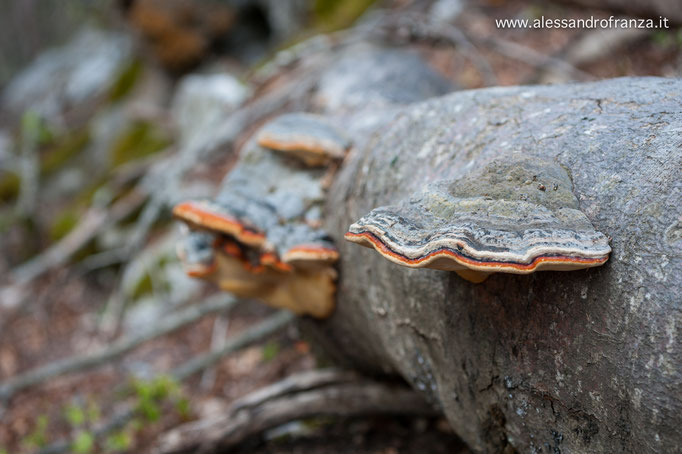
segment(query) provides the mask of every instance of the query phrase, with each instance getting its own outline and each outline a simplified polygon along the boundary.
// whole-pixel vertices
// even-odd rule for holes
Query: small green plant
[[[182,394],[179,383],[170,376],[162,375],[151,380],[133,380],[133,389],[137,399],[137,411],[146,421],[155,422],[160,418],[163,404],[168,402],[174,404],[179,412],[184,417],[183,412],[189,410],[189,404],[181,401],[186,400]]]
[[[72,443],[71,448],[75,454],[88,454],[94,451],[95,443],[95,438],[93,434],[88,431],[82,430],[77,433]]]
[[[36,424],[32,432],[24,438],[23,443],[30,449],[42,448],[46,446],[48,441],[47,437],[48,417],[45,415],[40,415],[36,420]]]
[[[86,423],[86,417],[85,412],[81,406],[76,404],[71,404],[66,407],[64,411],[64,415],[69,424],[73,427],[79,427]]]
[[[88,454],[94,451],[96,442],[95,436],[91,431],[92,424],[98,421],[100,416],[100,409],[97,403],[93,399],[88,399],[87,404],[77,403],[72,403],[66,406],[63,411],[64,417],[68,423],[75,431],[75,435],[71,442],[71,449],[74,454]]]
[[[175,408],[178,413],[183,420],[189,420],[191,417],[191,412],[189,400],[185,397],[180,397],[175,403]]]
[[[129,431],[123,430],[114,433],[108,436],[105,442],[105,447],[107,451],[116,452],[121,452],[126,451],[131,448],[132,442],[132,437]]]
[[[53,134],[44,119],[37,113],[31,110],[27,110],[22,116],[21,123],[21,128],[22,140],[30,140],[33,144],[40,145],[50,143],[53,139]]]
[[[270,341],[263,346],[262,351],[262,358],[264,362],[268,362],[273,360],[278,354],[280,350],[280,347],[278,343],[274,341]]]
[[[100,414],[100,408],[96,401],[89,399],[86,405],[75,403],[70,404],[65,407],[63,413],[66,420],[72,428],[78,428],[95,423],[99,420]]]

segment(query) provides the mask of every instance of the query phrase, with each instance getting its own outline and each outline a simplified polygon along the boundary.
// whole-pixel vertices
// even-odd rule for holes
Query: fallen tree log
[[[607,452],[678,452],[682,447],[678,426],[682,425],[682,350],[678,332],[682,316],[682,157],[680,135],[682,128],[682,81],[641,77],[565,86],[495,88],[460,92],[411,106],[372,138],[366,148],[352,151],[328,194],[325,224],[341,252],[336,312],[326,321],[304,320],[307,329],[340,359],[370,373],[399,374],[443,410],[455,431],[477,452],[501,452],[508,444],[522,452],[600,453]],[[596,229],[611,237],[612,258],[602,267],[570,272],[549,271],[528,275],[494,274],[481,284],[470,283],[451,272],[399,267],[374,251],[343,241],[349,226],[374,208],[399,203],[440,178],[457,184],[482,168],[521,157],[553,167],[567,174],[579,207]],[[517,197],[548,190],[533,177]],[[469,183],[484,198],[496,189]]]
[[[477,452],[502,452],[511,448],[523,452],[674,452],[680,449],[682,353],[676,332],[681,320],[682,247],[682,155],[680,148],[682,81],[653,78],[617,79],[589,84],[496,88],[459,92],[419,102],[452,89],[411,55],[362,47],[348,50],[320,79],[313,98],[323,116],[283,116],[264,126],[244,147],[214,200],[186,201],[176,206],[173,213],[193,229],[178,247],[188,273],[218,283],[222,289],[327,320],[301,319],[312,338],[342,364],[372,374],[401,375],[431,403],[443,410],[454,430]],[[347,148],[344,135],[354,144],[337,171],[317,167]],[[305,150],[304,145],[289,143],[292,131],[306,143],[323,144],[286,157],[280,153]],[[343,239],[369,246],[366,250]]]

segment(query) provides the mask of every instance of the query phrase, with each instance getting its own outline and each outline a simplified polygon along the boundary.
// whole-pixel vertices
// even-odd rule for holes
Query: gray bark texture
[[[681,452],[682,448],[682,349],[678,333],[682,315],[682,81],[653,78],[626,78],[579,85],[494,88],[459,92],[407,107],[361,148],[351,152],[329,192],[325,223],[341,252],[337,310],[329,320],[304,322],[327,346],[355,366],[375,374],[398,374],[443,410],[455,431],[477,452],[501,452],[511,447],[525,453]],[[454,180],[493,161],[515,156],[535,157],[561,165],[569,173],[580,208],[598,230],[613,238],[611,259],[602,267],[568,272],[547,271],[528,275],[494,274],[481,284],[468,283],[453,272],[401,267],[381,257],[377,252],[342,240],[349,225],[375,207],[395,204],[440,178]]]

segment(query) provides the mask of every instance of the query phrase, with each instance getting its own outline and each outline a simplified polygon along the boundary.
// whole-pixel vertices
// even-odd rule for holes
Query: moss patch
[[[142,63],[138,60],[135,60],[128,65],[119,75],[117,79],[112,86],[109,93],[109,100],[115,102],[125,97],[132,90],[142,73],[143,67]]]
[[[90,132],[86,129],[82,129],[65,135],[58,139],[53,146],[48,147],[41,155],[41,174],[46,175],[58,170],[69,160],[84,150],[90,140]]]
[[[168,146],[171,142],[170,137],[150,122],[138,121],[130,126],[119,138],[112,147],[110,154],[111,163],[114,168],[131,161],[149,156],[162,150]]]
[[[0,174],[0,202],[8,202],[16,198],[18,194],[20,186],[20,177],[14,173],[10,172],[5,172]]]
[[[314,19],[314,25],[322,31],[327,32],[342,29],[348,27],[364,13],[376,0],[312,0],[312,7]]]
[[[51,242],[55,242],[61,239],[71,232],[76,225],[78,224],[80,217],[77,211],[73,210],[65,210],[56,217],[49,229],[49,237]]]

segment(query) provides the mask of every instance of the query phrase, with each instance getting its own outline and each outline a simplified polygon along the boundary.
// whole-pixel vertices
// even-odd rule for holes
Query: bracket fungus
[[[339,131],[330,124],[321,116],[307,113],[292,113],[279,116],[265,125],[259,132],[257,136],[258,144],[269,149],[289,154],[303,162],[307,166],[314,167],[326,165],[331,161],[343,158],[350,145],[350,141]]]
[[[377,208],[351,225],[345,236],[347,240],[372,248],[392,262],[412,268],[429,268],[454,271],[467,280],[478,283],[486,279],[490,273],[499,272],[526,274],[541,270],[573,270],[603,265],[607,261],[611,250],[606,236],[595,229],[587,217],[578,208],[578,202],[572,192],[572,183],[566,171],[556,164],[527,159],[511,159],[504,162],[493,162],[480,171],[453,181],[442,181],[429,185],[421,192],[395,206]]]
[[[321,318],[329,316],[334,308],[336,273],[334,266],[339,257],[337,249],[326,233],[309,221],[318,217],[324,197],[324,186],[325,169],[304,167],[280,154],[259,146],[252,141],[246,145],[235,168],[225,179],[215,200],[194,200],[182,202],[173,208],[174,216],[187,224],[192,231],[183,240],[178,249],[178,254],[190,276],[206,279],[239,296],[258,299],[272,306],[289,309],[296,313]],[[346,151],[340,144],[335,152]],[[309,120],[323,130],[321,123]],[[323,142],[325,150],[332,149]],[[260,130],[258,137],[264,136]]]
[[[263,245],[265,241],[265,235],[253,226],[240,219],[227,213],[216,203],[206,200],[199,201],[188,201],[180,203],[173,208],[173,213],[175,217],[184,221],[189,225],[200,230],[214,231],[223,233],[232,237],[237,241],[246,245],[258,247]]]
[[[184,202],[173,209],[175,216],[190,225],[193,229],[178,245],[178,254],[188,275],[214,282],[223,290],[231,292],[238,296],[258,299],[274,307],[287,308],[298,314],[322,318],[329,316],[333,310],[336,274],[332,264],[338,260],[338,251],[322,232],[300,225],[293,229],[282,227],[274,229],[275,237],[262,232],[257,232],[260,242],[243,242],[245,228],[229,215],[223,215],[216,209],[218,205],[207,202]],[[284,238],[286,242],[278,244],[272,242]],[[292,230],[289,237],[285,237],[287,230]],[[239,227],[233,228],[236,223]]]

